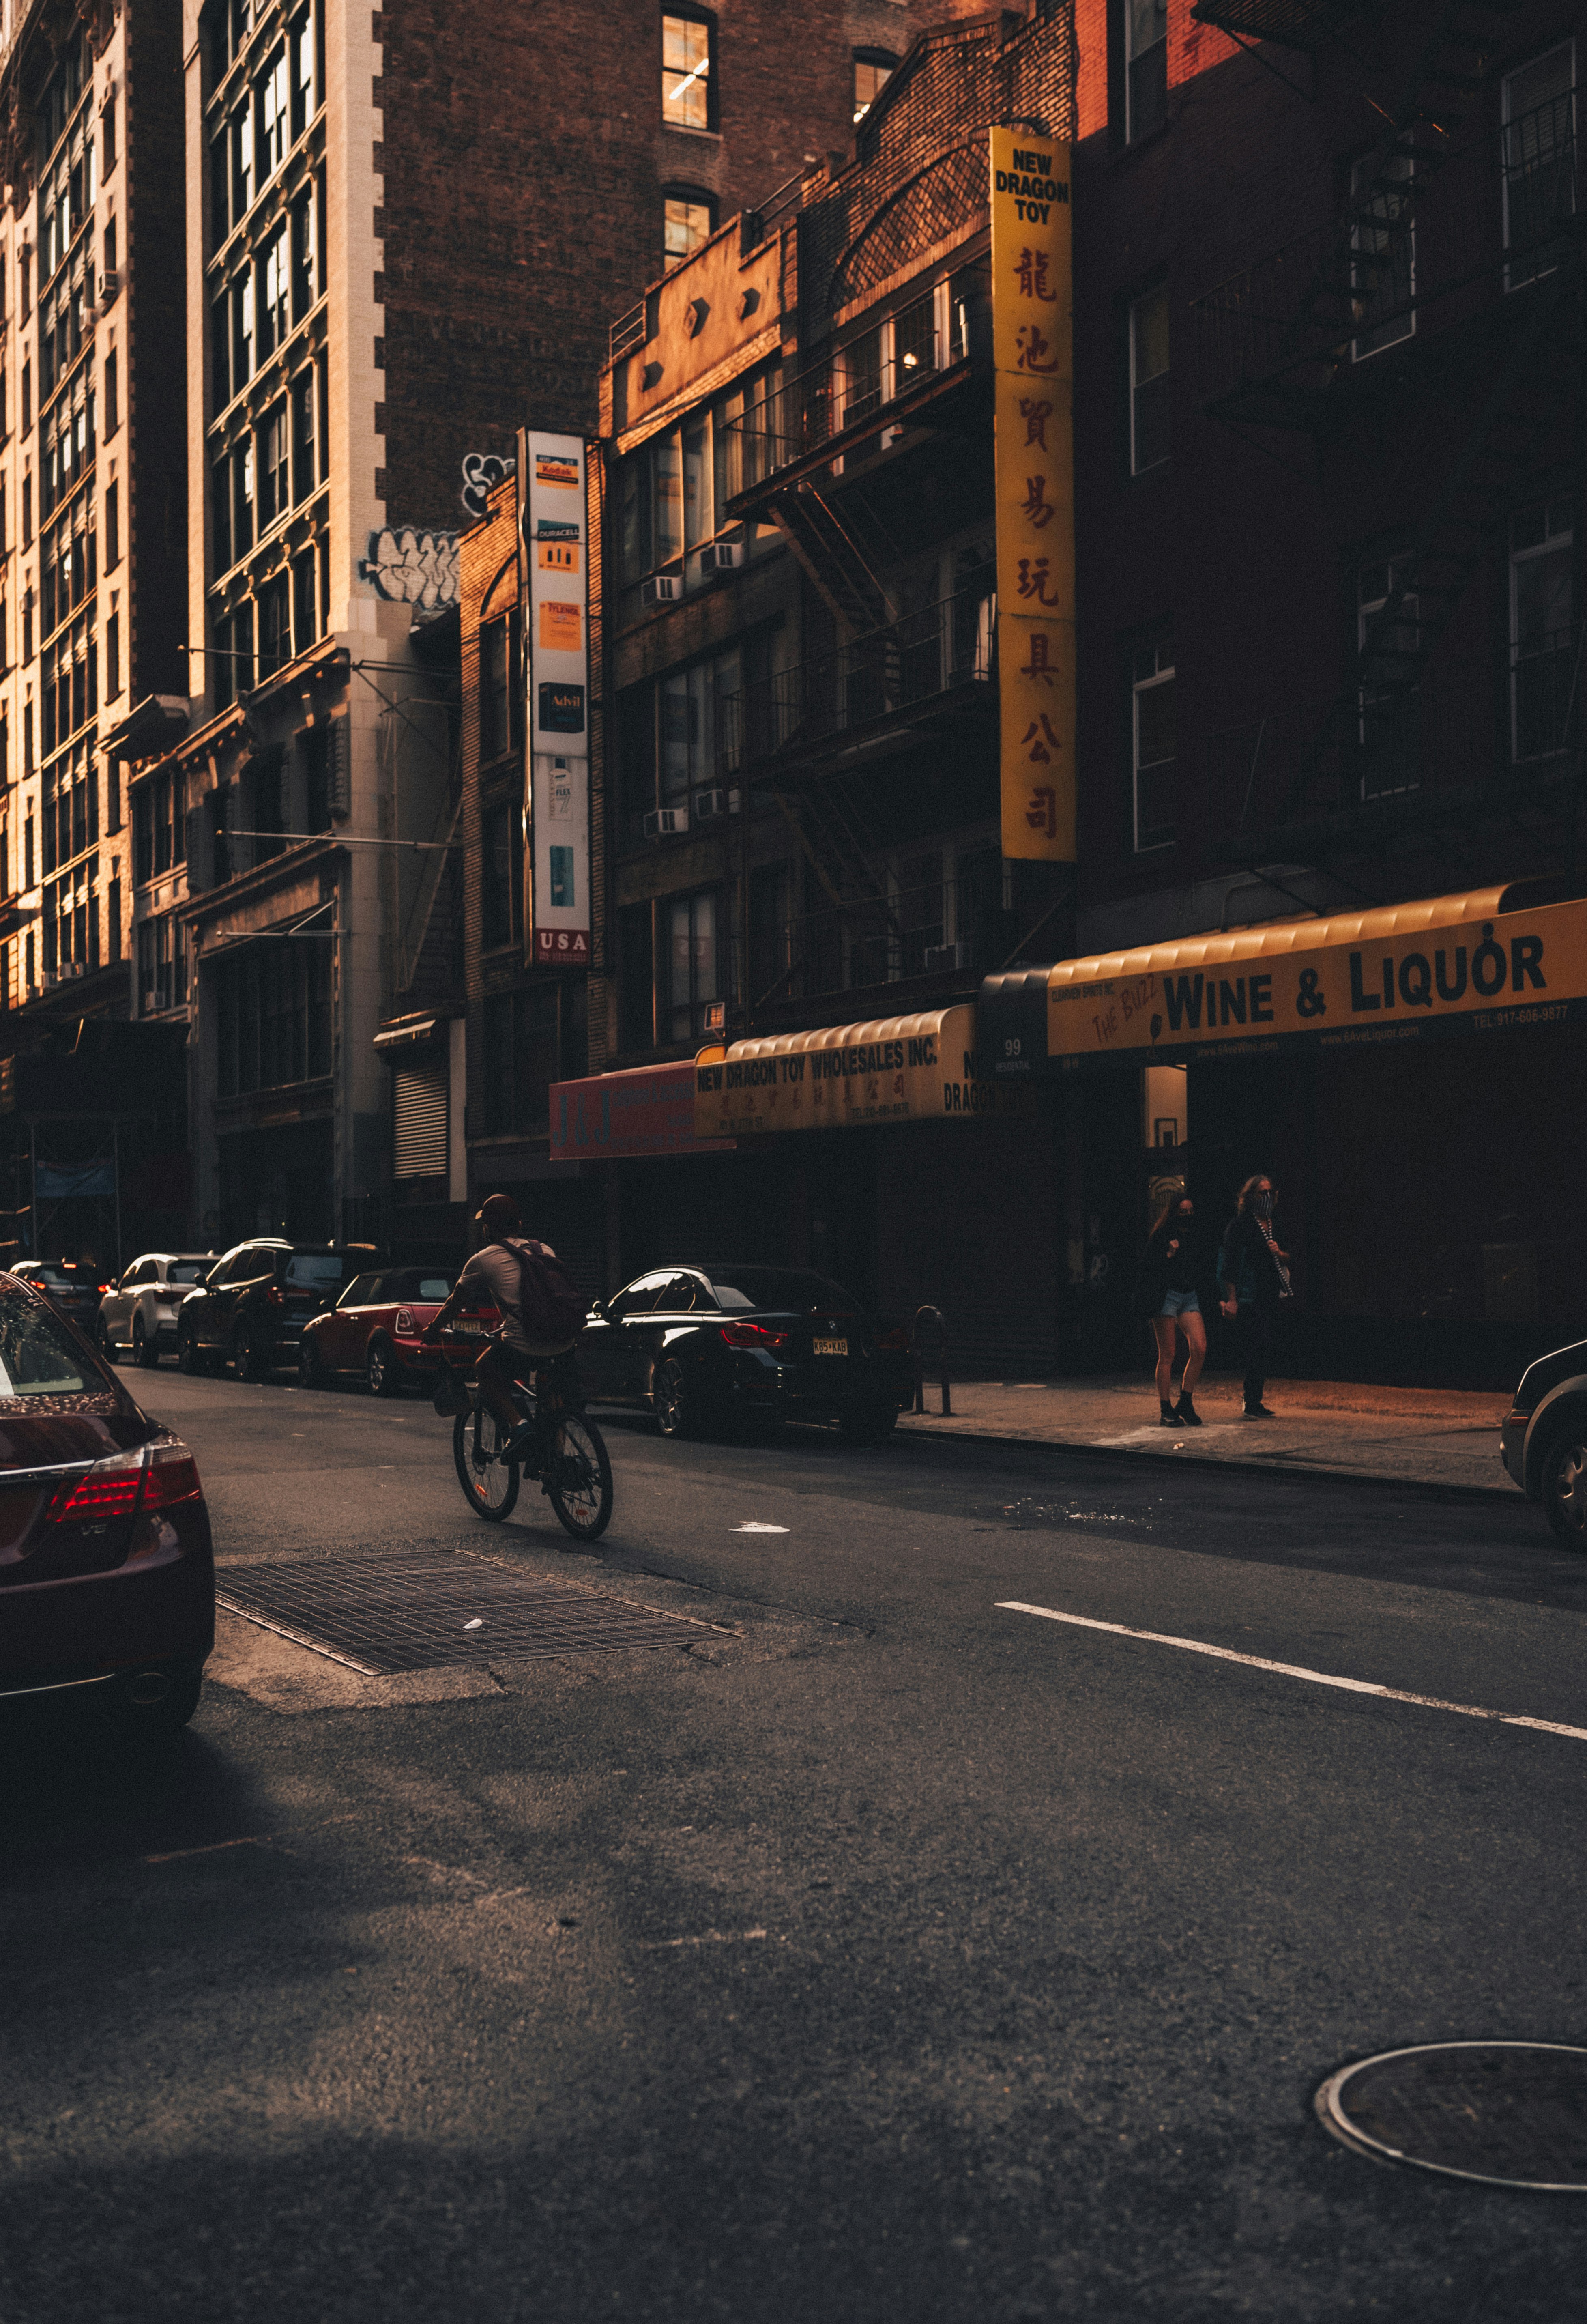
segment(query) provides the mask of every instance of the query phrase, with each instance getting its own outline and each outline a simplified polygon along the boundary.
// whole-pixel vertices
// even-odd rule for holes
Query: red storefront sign
[[[550,1093],[550,1159],[585,1161],[734,1150],[734,1139],[697,1139],[695,1134],[695,1068],[692,1059],[553,1084]]]

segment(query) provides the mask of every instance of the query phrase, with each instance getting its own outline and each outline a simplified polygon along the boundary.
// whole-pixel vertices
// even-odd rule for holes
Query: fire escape
[[[1195,302],[1196,355],[1205,409],[1238,429],[1296,431],[1324,444],[1404,407],[1407,382],[1475,382],[1441,477],[1389,567],[1387,591],[1361,626],[1357,652],[1336,696],[1315,715],[1286,769],[1285,788],[1266,833],[1238,828],[1218,850],[1231,862],[1257,862],[1278,844],[1315,854],[1357,850],[1409,820],[1457,816],[1464,801],[1424,782],[1435,658],[1473,579],[1502,550],[1511,513],[1537,477],[1565,413],[1576,413],[1571,495],[1579,513],[1584,305],[1583,220],[1577,182],[1574,88],[1494,131],[1495,55],[1509,42],[1513,0],[1438,0],[1425,40],[1392,90],[1375,147],[1354,163],[1346,204],[1333,219]],[[1337,42],[1353,55],[1400,16],[1377,0],[1199,0],[1192,14],[1239,39],[1316,52]],[[1566,713],[1579,758],[1580,703]]]
[[[835,912],[859,906],[880,917],[894,944],[903,943],[881,865],[891,839],[883,801],[864,774],[891,758],[924,726],[965,712],[965,695],[989,696],[992,624],[981,634],[953,601],[905,611],[890,581],[903,559],[872,481],[891,457],[964,428],[980,374],[979,318],[960,308],[945,322],[934,292],[880,324],[862,347],[825,355],[778,385],[765,403],[738,420],[741,488],[729,503],[732,516],[776,524],[834,628],[832,642],[740,703],[733,755],[761,796],[770,796],[786,819],[798,854]],[[800,971],[795,960],[770,993],[752,998],[769,1001]]]

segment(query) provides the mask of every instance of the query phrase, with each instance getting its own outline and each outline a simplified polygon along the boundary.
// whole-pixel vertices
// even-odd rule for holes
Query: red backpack
[[[519,1266],[521,1314],[526,1338],[549,1344],[576,1339],[586,1321],[586,1302],[577,1291],[561,1260],[542,1243],[503,1240],[496,1245],[512,1254]]]

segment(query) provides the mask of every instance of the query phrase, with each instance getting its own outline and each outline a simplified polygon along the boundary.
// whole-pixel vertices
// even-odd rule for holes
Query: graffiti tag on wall
[[[515,473],[516,458],[492,454],[469,453],[462,461],[463,484],[460,498],[463,507],[473,521],[484,517],[491,489]]]
[[[459,576],[458,534],[453,531],[390,526],[369,532],[365,557],[359,562],[359,577],[372,584],[383,599],[411,604],[421,618],[438,613],[457,601]]]

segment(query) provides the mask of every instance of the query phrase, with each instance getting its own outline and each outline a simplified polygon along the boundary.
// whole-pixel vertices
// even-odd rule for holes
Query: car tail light
[[[723,1339],[727,1345],[742,1348],[781,1349],[788,1346],[791,1334],[786,1331],[777,1331],[752,1322],[740,1321],[725,1323],[721,1327]]]
[[[93,1523],[133,1516],[141,1507],[145,1512],[198,1497],[202,1490],[195,1460],[187,1446],[173,1443],[113,1456],[96,1463],[81,1477],[60,1488],[50,1514],[52,1523]]]
[[[278,1284],[272,1283],[265,1294],[266,1305],[278,1308],[284,1306],[286,1303],[285,1294]]]

